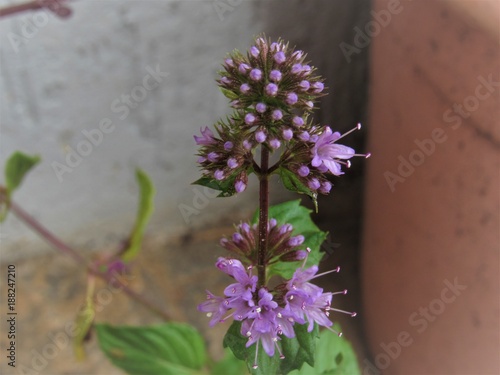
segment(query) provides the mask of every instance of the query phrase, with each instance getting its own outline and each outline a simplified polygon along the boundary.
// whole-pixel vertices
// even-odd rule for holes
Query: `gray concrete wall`
[[[236,222],[252,209],[256,191],[254,186],[236,198],[207,200],[207,204],[187,220],[180,213],[179,204],[198,209],[193,200],[196,196],[190,183],[199,177],[194,154],[196,150],[192,137],[201,126],[210,125],[228,112],[227,102],[215,85],[216,72],[225,54],[234,48],[246,49],[254,36],[263,31],[274,37],[282,36],[306,51],[325,77],[333,95],[324,99],[319,119],[345,130],[364,117],[366,51],[356,55],[353,61],[347,61],[339,48],[341,40],[352,42],[353,27],[367,15],[367,1],[229,1],[108,1],[72,1],[73,16],[67,20],[61,20],[43,11],[20,14],[0,21],[1,42],[0,59],[1,143],[0,164],[15,150],[40,154],[44,160],[30,175],[14,199],[37,218],[68,241],[81,248],[96,248],[126,234],[134,219],[137,199],[133,168],[140,167],[149,173],[157,187],[156,210],[149,233],[180,234],[214,221],[231,212]],[[14,258],[48,250],[46,246],[12,215],[1,227],[3,258]],[[85,146],[85,131],[95,134],[103,122],[107,131],[89,148]]]

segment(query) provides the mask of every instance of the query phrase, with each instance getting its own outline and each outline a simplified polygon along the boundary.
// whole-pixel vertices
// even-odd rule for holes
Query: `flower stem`
[[[161,317],[165,320],[171,320],[171,317],[164,311],[153,303],[131,289],[127,286],[127,282],[122,280],[122,278],[98,270],[95,265],[89,264],[87,260],[80,254],[76,250],[72,248],[57,237],[18,205],[11,201],[10,204],[10,211],[48,242],[48,243],[61,252],[71,257],[79,264],[83,264],[89,273],[102,279],[109,283],[118,284],[121,290],[130,297]]]
[[[267,241],[267,228],[269,204],[269,151],[265,146],[261,146],[261,159],[260,168],[261,172],[259,177],[260,181],[259,198],[259,241],[257,265],[258,273],[258,281],[259,287],[264,286],[266,282],[266,263]]]

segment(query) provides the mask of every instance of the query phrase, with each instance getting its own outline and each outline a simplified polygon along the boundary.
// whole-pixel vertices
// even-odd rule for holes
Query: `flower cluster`
[[[346,290],[335,293],[324,293],[323,289],[311,283],[311,280],[322,275],[317,275],[318,267],[298,268],[291,279],[272,290],[262,287],[257,290],[257,277],[252,274],[252,267],[245,268],[239,260],[220,257],[216,263],[216,267],[233,278],[235,282],[226,287],[224,291],[224,297],[216,296],[207,290],[207,300],[198,306],[199,310],[206,313],[211,319],[210,326],[224,322],[231,317],[237,321],[242,321],[241,334],[248,338],[246,348],[256,343],[256,356],[254,364],[255,369],[257,365],[257,355],[260,343],[267,355],[274,356],[276,348],[280,354],[280,358],[284,358],[278,343],[282,335],[291,338],[295,337],[294,324],[308,324],[308,332],[312,331],[315,324],[331,329],[332,323],[329,318],[330,311],[340,311],[355,316],[356,314],[343,311],[331,307],[332,297],[336,294],[346,294]],[[338,268],[329,272],[339,272]]]
[[[293,228],[291,224],[278,225],[276,219],[269,219],[267,226],[267,241],[266,264],[272,264],[278,261],[294,261],[303,260],[307,255],[307,251],[299,248],[304,243],[304,236],[300,235],[292,236]],[[236,232],[229,238],[225,237],[221,239],[220,243],[222,247],[240,257],[246,259],[250,263],[257,258],[258,244],[257,246],[258,232],[258,228],[257,224],[250,225],[249,223],[244,222],[236,226]]]
[[[325,87],[321,78],[315,74],[315,69],[305,61],[305,55],[302,51],[292,49],[281,41],[273,42],[260,37],[245,55],[237,51],[225,59],[218,83],[224,94],[232,100],[230,105],[236,110],[225,123],[220,121],[215,127],[220,137],[216,138],[208,128],[202,129],[202,136],[195,136],[196,143],[201,146],[198,159],[205,176],[220,184],[230,185],[236,194],[246,189],[248,174],[255,172],[256,165],[253,161],[253,152],[257,146],[265,147],[272,152],[283,148],[281,158],[272,170],[276,174],[285,169],[290,172],[313,194],[319,193],[328,194],[332,186],[327,178],[327,174],[338,176],[342,175],[341,165],[350,166],[349,159],[357,155],[353,149],[337,143],[344,135],[332,131],[331,127],[314,125],[308,117],[314,108],[315,101],[324,94]]]

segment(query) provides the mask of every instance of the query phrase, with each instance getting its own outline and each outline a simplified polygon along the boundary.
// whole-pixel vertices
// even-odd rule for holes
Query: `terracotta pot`
[[[390,13],[390,20],[380,27],[372,42],[370,137],[368,149],[374,155],[368,161],[363,266],[363,295],[368,339],[373,357],[362,359],[363,374],[499,374],[499,359],[499,167],[498,158],[500,147],[499,90],[500,85],[498,40],[486,31],[469,23],[446,2],[402,2],[398,13]],[[375,13],[381,16],[393,2],[375,1]]]

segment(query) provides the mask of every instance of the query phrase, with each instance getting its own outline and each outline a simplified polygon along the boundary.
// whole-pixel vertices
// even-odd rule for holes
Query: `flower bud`
[[[271,116],[274,121],[278,121],[282,119],[283,118],[283,114],[281,110],[277,109],[275,111],[274,109]]]
[[[262,76],[262,71],[259,69],[252,69],[250,73],[250,78],[255,81],[257,81],[261,80]]]
[[[266,87],[265,90],[267,95],[272,96],[276,96],[278,92],[278,87],[277,85],[273,83],[269,83]]]
[[[278,70],[272,70],[269,75],[269,78],[271,81],[278,82],[282,79],[282,73]]]
[[[262,114],[263,113],[266,111],[267,107],[264,103],[258,103],[256,106],[256,110],[257,112]]]

